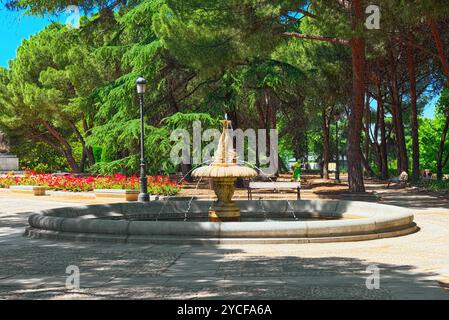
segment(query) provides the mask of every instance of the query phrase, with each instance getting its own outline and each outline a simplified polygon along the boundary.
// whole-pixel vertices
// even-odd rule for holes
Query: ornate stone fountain
[[[235,181],[239,178],[249,178],[258,176],[256,171],[247,167],[237,165],[237,160],[236,153],[233,147],[233,140],[230,134],[231,121],[227,120],[223,120],[223,131],[218,144],[217,150],[214,156],[214,160],[211,165],[200,167],[192,172],[192,177],[200,177],[211,178],[213,182],[213,188],[218,200],[209,208],[209,221],[214,222],[225,222],[240,221],[240,210],[232,199],[235,189]]]
[[[239,207],[232,201],[235,180],[239,177],[253,177],[257,175],[255,170],[237,165],[232,136],[229,131],[230,121],[224,120],[223,125],[224,129],[212,164],[195,170],[193,175],[197,177],[207,177],[213,179],[213,187],[218,199],[214,204],[208,201],[154,201],[147,203],[136,202],[51,209],[32,214],[29,218],[29,226],[25,234],[30,237],[54,239],[58,241],[64,240],[109,241],[126,243],[187,244],[240,244],[244,243],[273,244],[287,243],[296,244],[368,240],[401,236],[419,231],[413,220],[413,214],[409,208],[396,207],[375,203],[348,201],[301,200],[295,201],[277,200],[239,201]],[[244,221],[233,223],[240,220],[240,209]],[[208,222],[201,220],[206,217],[208,211]],[[191,219],[187,219],[187,212],[191,213]],[[264,211],[256,211],[259,207]]]

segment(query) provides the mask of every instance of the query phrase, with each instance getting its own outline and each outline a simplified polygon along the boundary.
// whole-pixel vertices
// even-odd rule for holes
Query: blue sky
[[[29,38],[29,36],[36,33],[41,30],[47,25],[54,21],[58,21],[63,22],[67,19],[68,15],[64,14],[59,17],[54,17],[40,18],[24,15],[23,12],[9,11],[5,9],[1,4],[0,6],[0,66],[8,67],[8,61],[15,57],[16,51],[23,39]]]
[[[14,58],[17,50],[23,40],[43,29],[44,27],[52,22],[57,21],[64,23],[70,14],[62,14],[56,18],[55,16],[40,18],[26,15],[22,12],[8,11],[0,4],[0,66],[8,67],[8,61]],[[433,118],[435,104],[439,97],[435,97],[426,107],[424,111],[424,116],[426,117]]]
[[[430,118],[434,118],[435,106],[439,98],[439,96],[435,96],[427,105],[425,108],[423,113],[424,117]]]

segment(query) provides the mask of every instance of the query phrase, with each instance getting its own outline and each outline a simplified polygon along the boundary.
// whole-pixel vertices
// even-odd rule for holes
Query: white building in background
[[[303,170],[320,171],[321,169],[321,165],[320,163],[315,161],[316,157],[314,155],[310,155],[309,154],[307,163],[301,163],[302,167]],[[346,169],[347,167],[347,159],[346,155],[341,155],[340,160],[340,170],[342,169]],[[330,162],[329,165],[329,171],[331,172],[335,172],[336,168],[336,163],[334,162]],[[292,158],[288,160],[289,169],[296,162],[296,158]]]

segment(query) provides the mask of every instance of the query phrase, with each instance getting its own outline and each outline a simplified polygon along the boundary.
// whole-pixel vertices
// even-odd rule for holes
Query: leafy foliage
[[[46,162],[44,171],[56,168],[77,171],[89,170],[103,174],[119,172],[130,174],[138,172],[140,135],[139,106],[135,81],[141,75],[148,80],[144,109],[146,158],[149,173],[172,173],[179,170],[168,160],[173,144],[169,136],[174,129],[191,129],[193,121],[200,120],[204,128],[217,127],[219,119],[226,113],[238,128],[277,129],[280,133],[281,158],[306,158],[312,154],[317,161],[322,161],[324,145],[322,122],[323,113],[330,122],[329,129],[332,136],[335,129],[334,116],[339,116],[341,127],[340,149],[342,153],[348,148],[347,137],[353,101],[352,57],[350,47],[340,44],[357,36],[366,39],[367,71],[366,96],[378,98],[376,89],[379,83],[384,109],[385,141],[390,168],[396,164],[399,129],[402,125],[407,136],[412,133],[410,86],[406,57],[407,42],[413,40],[416,65],[418,100],[418,113],[421,114],[427,99],[437,94],[446,82],[440,54],[433,46],[434,40],[425,17],[434,19],[441,34],[443,54],[448,54],[447,20],[448,6],[443,0],[409,1],[375,0],[382,9],[381,30],[367,30],[361,26],[354,28],[350,10],[339,1],[197,0],[69,0],[3,0],[11,9],[26,9],[29,15],[59,14],[69,5],[78,5],[84,14],[80,30],[73,30],[56,22],[23,42],[8,69],[0,68],[0,127],[21,149],[13,149],[22,158],[22,165],[34,167],[40,162]],[[420,118],[419,138],[422,167],[435,170],[438,148],[449,114],[449,92],[443,89],[435,119]],[[362,140],[370,149],[367,161],[379,173],[380,117],[378,108],[370,104]],[[402,117],[400,124],[394,121],[392,83],[398,85],[399,107]],[[333,135],[329,143],[331,159],[335,159],[335,143]],[[325,41],[311,41],[307,36],[324,37]],[[412,150],[412,140],[406,138],[408,150]],[[446,154],[449,146],[446,140],[443,145]],[[288,37],[286,33],[295,33],[297,38]]]

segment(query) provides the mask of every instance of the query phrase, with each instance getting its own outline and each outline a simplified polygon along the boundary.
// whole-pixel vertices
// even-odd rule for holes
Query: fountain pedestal
[[[240,221],[240,210],[232,199],[235,189],[235,184],[236,178],[232,177],[224,177],[222,178],[217,178],[213,180],[213,188],[215,193],[217,197],[217,201],[213,204],[209,210],[209,222],[229,222]]]

